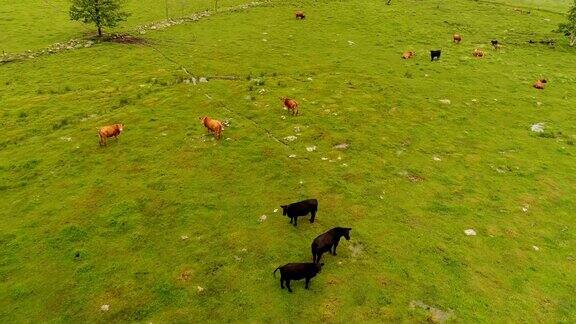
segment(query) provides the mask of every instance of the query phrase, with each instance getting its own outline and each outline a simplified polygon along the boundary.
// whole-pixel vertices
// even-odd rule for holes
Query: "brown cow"
[[[475,49],[472,54],[473,56],[477,58],[481,58],[484,57],[484,53],[483,51],[479,49]]]
[[[283,105],[290,111],[291,111],[292,115],[297,115],[299,112],[299,108],[298,110],[299,104],[293,99],[291,99],[286,97],[282,97],[281,100],[283,101]]]
[[[101,127],[98,132],[99,138],[99,142],[100,146],[106,145],[107,143],[107,138],[112,137],[113,137],[118,140],[118,137],[123,130],[124,125],[122,124],[112,124],[114,125],[109,125]]]
[[[538,79],[533,85],[533,87],[537,89],[542,90],[545,88],[545,83],[546,85],[547,81],[546,79]]]
[[[202,123],[207,129],[213,133],[214,133],[215,138],[219,140],[221,138],[223,127],[221,122],[217,120],[204,116],[205,117],[200,117],[200,119]]]
[[[302,11],[296,11],[295,14],[296,19],[305,19],[306,17],[304,12]]]
[[[402,56],[403,59],[411,59],[413,56],[414,58],[415,52],[411,51],[406,51],[408,52],[404,52]]]
[[[454,34],[453,37],[453,41],[454,43],[458,43],[459,44],[462,40],[462,36],[459,34]]]

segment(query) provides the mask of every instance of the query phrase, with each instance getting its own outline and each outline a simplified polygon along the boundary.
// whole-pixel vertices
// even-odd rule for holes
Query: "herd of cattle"
[[[293,292],[290,286],[290,281],[305,279],[305,288],[308,289],[310,280],[320,272],[324,264],[319,262],[324,253],[329,252],[335,256],[337,247],[341,238],[343,237],[350,241],[350,234],[351,228],[335,227],[322,234],[315,238],[311,245],[311,249],[313,262],[309,263],[289,263],[275,269],[274,274],[280,269],[280,285],[283,290],[285,282],[289,292]],[[297,218],[311,214],[310,223],[314,223],[318,207],[318,203],[317,199],[309,199],[287,205],[282,205],[283,215],[290,218],[290,223],[297,227]]]
[[[102,127],[99,131],[100,145],[106,145],[107,140],[106,139],[110,137],[118,138],[123,129],[123,124],[115,124]],[[221,138],[224,127],[221,121],[205,116],[200,118],[201,123],[219,140]],[[294,115],[298,115],[299,111],[299,105],[296,100],[286,97],[281,98],[284,107]],[[544,90],[547,80],[543,78],[536,81],[533,85],[533,87],[540,90]],[[430,50],[431,61],[440,60],[441,54],[441,50]],[[482,58],[486,55],[483,50],[477,48],[472,51],[472,56],[478,58]],[[402,54],[402,58],[407,60],[413,58],[417,53],[413,51],[407,51]],[[463,38],[461,34],[454,34],[452,38],[454,43],[459,44],[462,42]],[[296,19],[304,20],[306,17],[305,13],[301,11],[296,11],[295,14]],[[502,47],[497,40],[491,40],[491,45],[496,51]]]
[[[318,274],[324,264],[319,262],[322,254],[329,252],[336,256],[336,249],[342,236],[349,241],[351,228],[335,227],[315,238],[311,245],[312,257],[312,263],[290,263],[279,267],[275,269],[274,274],[280,269],[280,285],[283,290],[285,282],[289,292],[293,292],[290,286],[290,281],[305,279],[306,283],[305,287],[308,289],[310,280]],[[318,202],[315,198],[281,206],[283,210],[283,215],[290,218],[290,223],[297,227],[297,217],[306,216],[311,213],[310,223],[314,223],[318,207]],[[124,124],[114,124],[100,128],[98,133],[101,147],[106,145],[108,137],[114,137],[116,140],[123,130]],[[223,125],[221,121],[206,116],[200,118],[201,123],[214,135],[216,139],[220,139],[222,135]],[[297,101],[283,96],[281,100],[285,109],[291,112],[293,116],[299,114],[299,105]],[[441,55],[441,50],[430,50],[431,61],[439,60]],[[532,86],[537,89],[544,89],[547,79],[539,79]],[[415,55],[415,51],[408,51],[403,53],[402,59],[412,59]],[[484,57],[484,53],[481,49],[475,49],[472,53],[473,57],[480,58]],[[462,41],[462,35],[458,34],[453,34],[453,42],[459,45]],[[295,13],[296,19],[305,19],[306,15],[301,10]],[[490,45],[496,50],[500,49],[500,43],[496,40],[492,40]]]
[[[441,55],[441,50],[431,50],[430,53],[431,57],[431,61],[439,60]],[[477,58],[481,58],[485,55],[483,50],[476,48],[472,53],[473,56]],[[416,53],[413,51],[408,51],[403,53],[402,58],[405,59],[410,59],[414,57]],[[462,41],[462,36],[459,34],[453,34],[453,42],[459,45]],[[501,46],[497,40],[491,40],[491,46],[496,50],[500,49]]]

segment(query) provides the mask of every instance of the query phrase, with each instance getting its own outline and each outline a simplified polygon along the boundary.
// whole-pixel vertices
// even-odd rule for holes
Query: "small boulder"
[[[473,229],[468,229],[464,230],[464,233],[468,236],[476,236],[477,234],[475,230]]]

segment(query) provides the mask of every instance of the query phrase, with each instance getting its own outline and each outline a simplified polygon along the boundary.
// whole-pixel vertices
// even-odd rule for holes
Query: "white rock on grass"
[[[541,249],[537,246],[534,245],[532,246],[533,250],[538,251]]]
[[[262,215],[259,219],[260,222],[264,222],[267,218],[267,216],[266,215]]]
[[[531,131],[533,132],[540,133],[544,132],[544,124],[542,123],[536,123],[531,126]]]
[[[292,154],[288,156],[290,157],[288,158],[295,158],[298,156],[294,154]]]
[[[197,286],[197,289],[198,293],[202,293],[205,289],[203,287],[199,286]]]
[[[349,146],[349,144],[345,143],[340,143],[342,144],[338,144],[333,147],[333,148],[338,149],[347,149]]]
[[[305,149],[309,152],[311,152],[316,151],[317,147],[315,146],[310,146]]]
[[[190,238],[186,235],[182,235],[181,238],[183,240],[187,240]]]
[[[440,99],[439,102],[443,104],[449,105],[451,104],[451,100],[447,99]]]
[[[476,236],[477,233],[476,232],[474,229],[468,229],[464,230],[464,233],[468,236]]]
[[[278,212],[278,209],[274,209],[273,213],[274,211],[274,213]]]
[[[434,155],[433,158],[434,161],[442,161],[441,158],[436,155]]]
[[[297,137],[293,135],[291,135],[284,138],[284,139],[291,142],[297,139]]]
[[[100,307],[101,311],[109,311],[110,307],[108,304],[105,304]]]

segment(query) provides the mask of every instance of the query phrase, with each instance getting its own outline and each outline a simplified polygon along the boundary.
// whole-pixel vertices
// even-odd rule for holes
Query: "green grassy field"
[[[0,101],[3,136],[0,145],[0,322],[383,322],[409,322],[430,320],[430,312],[409,306],[415,300],[453,314],[451,321],[461,322],[576,322],[575,156],[576,114],[574,48],[552,31],[563,17],[552,12],[533,10],[530,16],[513,11],[510,6],[462,0],[428,2],[409,0],[388,5],[376,0],[279,2],[146,34],[147,45],[107,44],[0,66]],[[353,227],[350,241],[341,242],[338,256],[323,256],[326,266],[305,291],[303,282],[292,283],[293,293],[281,290],[273,269],[285,263],[311,261],[310,244],[317,235],[335,226]],[[32,20],[19,16],[1,20],[1,43],[19,51],[78,36],[88,29],[64,20],[49,29],[35,28],[24,34],[19,28]],[[310,196],[319,199],[319,212],[313,225],[302,219],[296,229],[275,208]],[[99,126],[119,122],[126,125],[120,140],[100,149],[96,132]],[[203,114],[229,122],[221,142],[213,141],[198,121]],[[186,83],[180,64],[196,76],[236,76],[236,80],[212,79],[196,86]],[[299,99],[301,116],[291,117],[281,107],[280,96]],[[161,8],[143,13],[123,28],[162,18]],[[527,44],[528,39],[558,38],[556,48]],[[549,80],[547,89],[539,92],[530,86],[541,75]],[[429,63],[428,50],[442,48],[442,60]],[[305,22],[293,19],[293,10],[301,8],[309,15]],[[470,52],[477,47],[487,51],[485,59],[473,59]],[[405,49],[418,52],[413,61],[399,59]],[[489,41],[496,38],[504,45],[500,51],[490,50]],[[454,31],[465,37],[461,45],[450,43]],[[534,123],[544,123],[545,133],[530,132]],[[332,148],[341,142],[351,145],[346,151]],[[463,230],[474,228],[478,236],[466,236]]]
[[[96,34],[94,29],[78,22],[70,21],[68,11],[70,7],[70,0],[24,0],[20,1],[0,1],[0,51],[11,52],[18,52],[46,47],[53,43],[66,41],[73,38]],[[125,0],[125,10],[131,14],[126,23],[111,31],[120,32],[132,31],[132,27],[146,23],[171,18],[181,17],[197,11],[214,9],[215,5],[214,0]],[[247,2],[247,0],[218,0],[218,7],[228,7]]]

